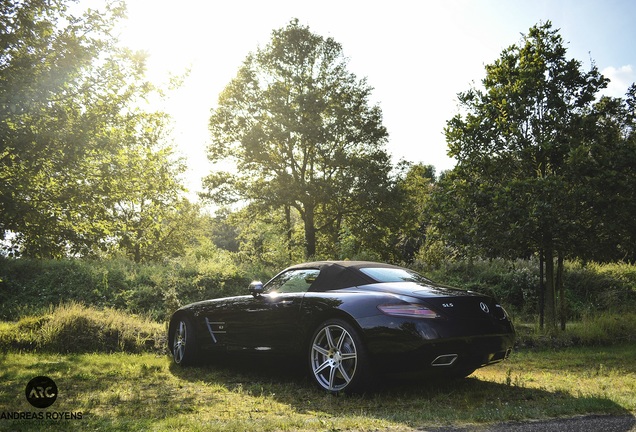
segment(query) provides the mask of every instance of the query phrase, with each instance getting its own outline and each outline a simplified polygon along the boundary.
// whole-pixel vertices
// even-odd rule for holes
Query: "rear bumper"
[[[514,345],[515,337],[514,329],[509,321],[483,322],[473,324],[442,322],[431,323],[424,320],[417,321],[391,322],[392,325],[376,326],[365,329],[367,348],[372,361],[377,367],[388,371],[395,370],[403,372],[429,369],[441,371],[445,369],[464,370],[474,369],[502,361],[509,357]]]
[[[463,370],[474,369],[503,361],[508,358],[512,350],[514,342],[514,334],[503,334],[501,335],[491,335],[467,338],[445,339],[424,343],[416,349],[408,351],[387,353],[376,353],[372,360],[376,366],[388,371],[395,370],[400,372],[415,371],[429,369],[436,369],[441,372],[446,369],[453,370]]]

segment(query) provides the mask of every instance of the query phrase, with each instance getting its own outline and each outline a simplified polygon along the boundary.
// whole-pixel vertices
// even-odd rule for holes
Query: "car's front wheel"
[[[312,376],[319,386],[330,392],[360,392],[367,386],[367,379],[370,373],[368,359],[361,339],[356,330],[349,324],[343,320],[333,319],[322,323],[313,334],[309,350],[309,357],[310,369]]]
[[[197,357],[197,348],[195,340],[195,330],[190,320],[186,316],[181,316],[174,320],[172,325],[171,350],[174,362],[177,364],[185,366],[195,364]]]

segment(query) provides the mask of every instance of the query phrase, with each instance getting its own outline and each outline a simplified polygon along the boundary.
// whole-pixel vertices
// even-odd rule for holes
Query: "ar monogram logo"
[[[29,381],[26,387],[25,394],[28,401],[31,405],[37,408],[46,408],[52,405],[56,400],[58,392],[57,386],[53,380],[45,376],[39,376]]]

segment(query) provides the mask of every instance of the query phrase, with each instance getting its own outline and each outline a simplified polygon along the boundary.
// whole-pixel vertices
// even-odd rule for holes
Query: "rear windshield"
[[[432,282],[430,280],[415,272],[410,270],[399,268],[368,267],[370,268],[361,268],[360,271],[378,282],[384,283],[385,282],[408,282],[423,283],[428,284]]]

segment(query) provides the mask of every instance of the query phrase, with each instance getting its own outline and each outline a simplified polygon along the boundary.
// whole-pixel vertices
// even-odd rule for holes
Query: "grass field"
[[[72,354],[0,353],[0,430],[36,430],[47,431],[70,430],[172,431],[317,430],[403,430],[438,426],[480,424],[513,420],[535,419],[592,414],[636,414],[636,343],[606,347],[575,347],[560,349],[525,350],[514,353],[508,361],[479,370],[467,379],[449,382],[420,379],[385,380],[376,392],[358,396],[333,396],[313,387],[304,375],[283,365],[263,364],[257,360],[240,364],[216,364],[204,367],[183,369],[173,366],[167,356],[152,354]],[[57,383],[59,397],[52,406],[42,410],[31,407],[24,396],[26,383],[36,375],[47,375]],[[6,419],[16,413],[48,413],[44,419]]]

